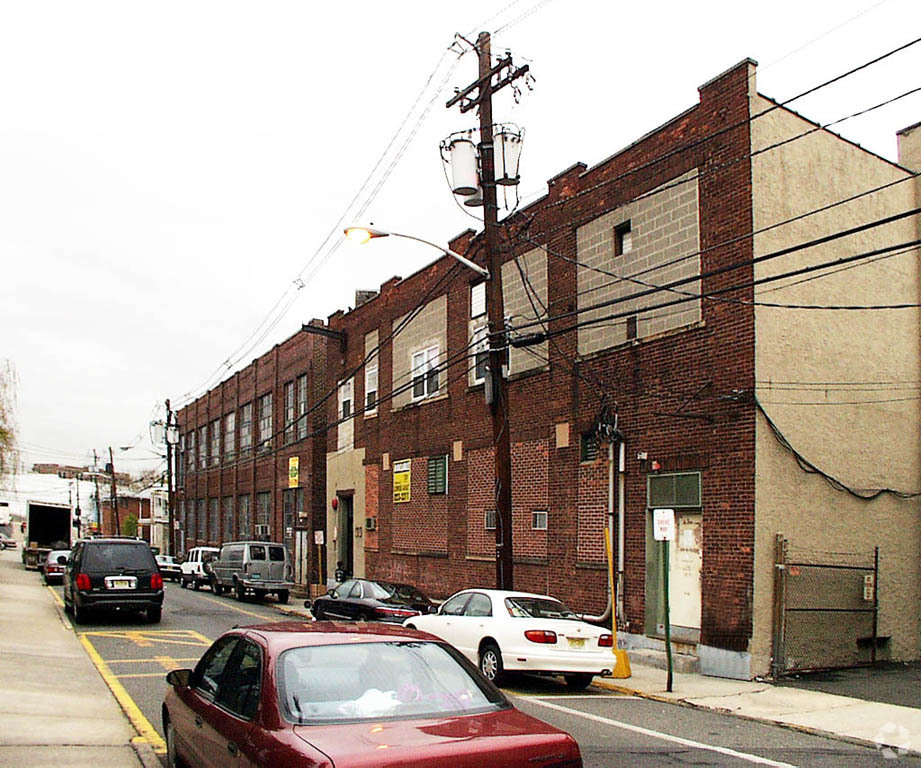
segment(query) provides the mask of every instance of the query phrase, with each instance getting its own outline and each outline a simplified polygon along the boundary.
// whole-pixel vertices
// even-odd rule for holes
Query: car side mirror
[[[188,687],[192,673],[192,669],[177,669],[168,673],[166,677],[166,682],[174,688],[183,687]]]

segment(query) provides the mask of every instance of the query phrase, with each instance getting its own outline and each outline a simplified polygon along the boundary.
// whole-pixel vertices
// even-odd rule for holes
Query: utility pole
[[[98,479],[98,457],[95,449],[93,450],[94,460],[94,478],[95,500],[95,505],[97,521],[97,530],[101,527],[102,521],[102,515],[100,501]]]
[[[461,113],[479,106],[480,138],[479,150],[480,166],[480,184],[483,192],[485,240],[490,278],[487,282],[487,307],[489,350],[489,374],[486,391],[492,417],[495,460],[496,542],[496,587],[502,589],[513,590],[512,483],[508,395],[508,388],[502,369],[508,343],[505,325],[496,187],[492,109],[492,95],[527,72],[527,66],[514,70],[510,56],[505,57],[495,66],[491,66],[491,45],[489,32],[481,32],[476,43],[479,63],[478,79],[446,103],[448,108],[461,101]],[[476,97],[468,97],[475,89]]]
[[[167,487],[168,522],[169,530],[169,554],[176,555],[175,540],[174,511],[172,460],[172,444],[170,438],[172,414],[170,401],[167,397],[165,401],[166,411],[166,423],[164,437],[166,445],[166,455],[167,465],[166,469]]]
[[[120,529],[120,523],[118,509],[116,483],[114,461],[112,449],[110,445],[109,450],[110,462],[109,466],[111,482],[111,502],[113,511],[115,526],[115,531],[117,536],[121,536]]]

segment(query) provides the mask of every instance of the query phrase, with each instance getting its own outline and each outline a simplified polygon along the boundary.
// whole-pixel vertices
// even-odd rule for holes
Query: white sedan
[[[487,589],[469,589],[457,593],[444,602],[436,614],[415,616],[405,621],[404,626],[426,631],[449,642],[475,663],[486,678],[498,684],[506,671],[516,671],[563,675],[568,685],[575,690],[584,690],[596,675],[609,676],[614,667],[613,638],[608,629],[586,623],[557,599],[544,595]]]

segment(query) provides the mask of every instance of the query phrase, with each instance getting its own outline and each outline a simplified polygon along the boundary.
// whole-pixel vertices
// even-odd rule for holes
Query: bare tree
[[[10,360],[2,360],[0,364],[0,478],[15,474],[18,468],[17,433],[15,418],[16,392],[17,379],[14,366]]]

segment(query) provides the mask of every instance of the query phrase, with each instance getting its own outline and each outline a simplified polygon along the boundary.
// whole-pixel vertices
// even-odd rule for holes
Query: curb
[[[758,717],[719,707],[713,707],[695,703],[685,699],[669,697],[638,690],[608,682],[606,679],[593,681],[592,686],[606,689],[616,693],[633,696],[661,703],[672,704],[702,711],[708,711],[738,718],[746,721],[772,725],[810,735],[817,736],[858,746],[869,747],[879,751],[880,746],[874,741],[807,726],[800,725],[764,717]],[[921,754],[920,750],[908,748],[911,754]]]
[[[162,768],[162,763],[151,745],[145,740],[139,739],[132,739],[131,744],[143,768]]]

